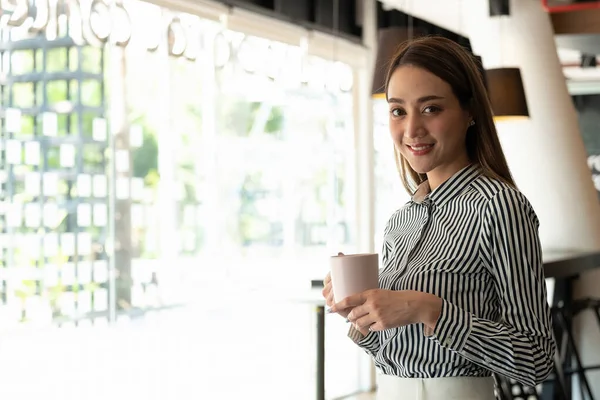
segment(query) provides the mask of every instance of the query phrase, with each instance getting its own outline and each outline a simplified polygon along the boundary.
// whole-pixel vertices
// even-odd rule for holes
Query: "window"
[[[313,309],[305,300],[311,279],[321,279],[328,270],[328,257],[339,251],[356,251],[355,161],[351,67],[308,55],[302,48],[227,30],[219,23],[134,0],[128,0],[112,14],[120,23],[111,28],[103,8],[94,2],[92,24],[78,33],[78,8],[33,32],[13,14],[2,14],[0,44],[17,43],[0,51],[0,97],[2,101],[0,153],[2,157],[0,219],[2,343],[10,348],[19,338],[11,333],[25,329],[39,340],[7,355],[5,377],[11,377],[0,391],[6,397],[40,396],[22,380],[31,375],[45,376],[53,389],[44,391],[44,398],[74,398],[103,379],[108,386],[96,390],[108,396],[126,392],[137,398],[159,393],[163,399],[193,393],[200,397],[220,398],[247,397],[305,399],[314,395],[315,338]],[[365,357],[351,342],[328,339],[327,397],[339,397],[358,390],[358,374]],[[346,323],[328,317],[328,338],[345,337]],[[49,355],[58,347],[65,351],[60,355],[35,362],[35,354]],[[50,335],[38,328],[53,328]],[[69,374],[86,378],[70,380]]]

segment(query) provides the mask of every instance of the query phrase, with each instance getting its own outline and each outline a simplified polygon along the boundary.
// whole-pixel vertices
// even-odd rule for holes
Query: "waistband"
[[[433,378],[402,378],[390,375],[378,374],[377,379],[378,388],[377,391],[377,400],[464,400],[495,400],[494,387],[494,379],[491,377],[455,377]]]

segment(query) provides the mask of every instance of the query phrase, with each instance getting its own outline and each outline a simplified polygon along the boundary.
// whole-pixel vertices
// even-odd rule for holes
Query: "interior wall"
[[[540,220],[540,237],[544,251],[559,250],[583,250],[596,251],[600,249],[600,206],[598,197],[587,162],[588,151],[579,130],[579,117],[567,88],[564,75],[557,52],[553,28],[549,17],[538,0],[512,0],[510,4],[511,12],[510,17],[494,18],[489,17],[488,1],[463,0],[469,11],[464,15],[474,53],[482,56],[485,68],[516,66],[520,68],[530,113],[530,118],[524,121],[497,122],[497,127],[501,142],[517,185],[530,201]],[[590,313],[577,318],[578,346],[587,365],[600,362],[599,332],[597,322]],[[600,269],[584,274],[576,283],[574,289],[575,297],[600,296]],[[600,393],[600,383],[598,372],[588,374],[595,394]]]

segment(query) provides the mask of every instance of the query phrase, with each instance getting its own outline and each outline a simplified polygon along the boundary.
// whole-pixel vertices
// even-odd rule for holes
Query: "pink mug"
[[[375,289],[379,287],[378,280],[379,276],[379,259],[377,253],[365,253],[363,254],[355,254],[332,256],[330,261],[332,285],[335,301],[338,302],[349,296],[371,289]]]

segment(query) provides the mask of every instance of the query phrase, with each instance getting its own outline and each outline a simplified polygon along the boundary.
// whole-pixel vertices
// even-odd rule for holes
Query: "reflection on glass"
[[[106,205],[102,204],[94,204],[93,209],[93,216],[94,226],[101,227],[103,227],[107,225],[107,209]]]
[[[75,283],[75,265],[72,263],[66,263],[62,265],[60,272],[62,283],[66,285],[71,285]]]
[[[7,163],[12,164],[21,164],[22,153],[21,146],[21,142],[14,140],[7,140],[5,143],[5,158]]]
[[[330,93],[319,76],[304,88],[298,80],[295,87],[285,80],[273,80],[267,73],[249,72],[246,65],[231,64],[226,68],[216,71],[220,92],[217,105],[217,132],[215,148],[219,149],[209,174],[216,174],[210,188],[220,208],[233,211],[208,216],[221,232],[219,248],[226,253],[219,264],[228,276],[234,277],[233,287],[240,293],[251,293],[251,288],[260,288],[267,292],[301,291],[309,286],[310,279],[322,279],[327,270],[327,258],[336,251],[355,252],[354,163],[353,152],[352,95],[340,92],[338,86]],[[356,381],[346,379],[358,370],[358,353],[350,343],[336,341],[328,345],[328,351],[336,352],[332,358],[327,387],[331,396],[348,394],[356,389]],[[347,327],[332,323],[328,335],[344,337]],[[328,65],[323,60],[311,59],[310,64],[315,70]],[[244,51],[252,55],[254,50],[248,47]],[[298,371],[299,378],[311,379]],[[286,60],[280,60],[286,70]],[[285,295],[281,294],[281,301],[285,302]],[[310,396],[308,387],[304,397]],[[255,42],[248,40],[245,47]],[[262,54],[258,47],[255,54]],[[290,68],[297,64],[290,62]]]
[[[80,197],[89,197],[91,196],[92,184],[92,179],[90,175],[84,174],[79,174],[77,177],[77,181],[76,185],[77,189],[77,192]]]
[[[118,150],[115,154],[115,168],[117,172],[127,172],[129,169],[129,151],[127,150]]]
[[[92,282],[92,272],[91,265],[88,263],[83,263],[83,262],[78,264],[77,269],[77,279],[79,283],[84,284]]]
[[[21,110],[14,108],[6,108],[5,111],[5,128],[7,132],[16,133],[21,132]]]
[[[59,212],[58,206],[53,203],[46,203],[43,207],[43,216],[44,226],[50,229],[56,229],[61,219]]]
[[[51,80],[19,87],[18,100],[36,105],[38,111],[62,107],[60,114],[45,112],[32,116],[15,109],[4,126],[20,133],[3,142],[9,167],[4,172],[6,213],[1,215],[6,243],[0,268],[22,264],[31,276],[18,280],[14,288],[0,279],[1,310],[18,322],[51,320],[63,330],[73,326],[80,333],[106,325],[109,318],[128,322],[106,349],[108,363],[124,358],[122,342],[132,349],[131,368],[146,378],[147,357],[160,358],[161,346],[149,345],[146,338],[170,328],[176,335],[167,339],[184,349],[185,355],[168,352],[169,364],[186,371],[198,370],[197,365],[182,365],[181,359],[211,360],[210,368],[200,367],[203,380],[219,383],[220,391],[204,393],[207,397],[230,396],[238,388],[225,384],[234,378],[249,397],[277,398],[280,390],[294,386],[302,387],[291,400],[308,398],[314,393],[312,307],[292,300],[296,292],[305,294],[311,279],[320,279],[326,274],[328,256],[339,251],[356,252],[356,224],[352,68],[306,55],[305,49],[225,30],[222,25],[139,1],[124,1],[132,18],[132,39],[127,47],[78,45],[65,47],[54,41],[50,58],[31,49],[19,56],[20,70],[35,70],[37,79],[47,79],[43,71],[56,71]],[[328,394],[335,398],[357,390],[360,351],[348,341],[328,341]],[[239,338],[240,327],[256,325],[250,310],[255,308],[276,314],[281,331],[256,329]],[[186,47],[182,57],[169,56],[166,35],[156,38],[177,17]],[[62,374],[63,359],[82,360],[68,346],[47,376]],[[291,362],[291,371],[275,367],[282,346],[296,344],[286,355]],[[222,362],[235,357],[244,376],[225,376]],[[345,337],[346,323],[329,322],[327,337]],[[146,330],[152,314],[175,319]],[[119,335],[138,329],[140,340],[128,342]],[[57,36],[66,34],[64,17]],[[161,376],[160,387],[170,386]],[[255,359],[266,360],[258,369]],[[93,377],[101,367],[84,375]],[[211,343],[209,350],[197,343]]]
[[[48,173],[44,173],[42,178],[43,182],[43,191],[45,196],[56,196],[58,193],[58,175],[53,172]]]
[[[6,215],[6,224],[10,227],[20,227],[22,222],[23,216],[23,209],[21,204],[13,204],[9,207],[9,211]]]
[[[132,125],[130,129],[129,143],[132,148],[138,148],[142,146],[143,144],[143,127],[139,125]]]
[[[105,175],[94,175],[92,179],[93,181],[92,185],[94,197],[99,198],[105,198],[107,195],[107,179]]]
[[[86,256],[91,254],[92,252],[92,237],[90,233],[88,232],[81,232],[78,236],[77,240],[78,246],[78,254],[81,256]]]
[[[25,193],[26,193],[32,196],[38,196],[41,191],[41,178],[39,173],[35,172],[32,172],[25,175],[25,183],[24,181]]]
[[[92,136],[94,140],[99,141],[105,141],[107,138],[107,124],[105,119],[101,118],[95,118],[94,120],[93,118],[92,131]]]
[[[42,114],[42,126],[43,134],[47,136],[56,136],[58,129],[58,123],[57,114],[47,112]]]
[[[115,188],[116,198],[119,200],[125,200],[129,199],[130,195],[130,180],[126,178],[117,178],[116,181],[116,190]]]
[[[39,204],[35,204],[31,203],[25,205],[25,226],[29,228],[38,228],[41,224],[41,210]]]
[[[36,141],[34,142],[25,142],[25,149],[24,153],[25,157],[25,163],[31,165],[39,165],[40,161],[40,143]]]
[[[62,144],[60,147],[60,166],[67,168],[73,167],[75,164],[75,146],[68,144]]]
[[[79,204],[77,207],[77,221],[79,226],[83,227],[87,227],[91,226],[91,219],[92,217],[91,206],[92,205],[83,203],[84,204]]]
[[[58,236],[56,233],[50,233],[45,235],[43,239],[43,243],[44,255],[49,258],[57,256],[59,251]]]

